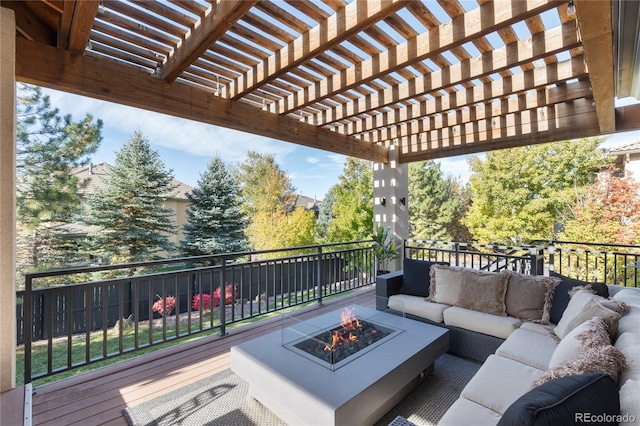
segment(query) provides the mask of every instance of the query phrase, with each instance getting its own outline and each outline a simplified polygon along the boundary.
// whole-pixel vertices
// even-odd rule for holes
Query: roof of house
[[[319,205],[322,202],[313,198],[301,195],[297,195],[296,201],[295,203],[295,207],[302,207],[307,210],[315,211],[319,211]]]
[[[610,155],[616,155],[640,152],[640,141],[638,141],[627,144],[614,148],[612,148],[609,152]]]
[[[105,187],[107,179],[109,175],[108,163],[100,163],[98,164],[94,164],[84,167],[75,168],[71,173],[75,175],[81,180],[88,179],[88,185],[83,189],[80,192],[85,195],[93,194],[97,189],[101,189]],[[176,179],[173,179],[172,183],[176,188],[170,195],[170,199],[182,200],[186,200],[186,194],[192,191],[193,187]]]

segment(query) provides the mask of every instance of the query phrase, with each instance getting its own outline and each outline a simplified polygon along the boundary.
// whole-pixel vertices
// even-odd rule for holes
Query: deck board
[[[281,328],[281,320],[278,316],[233,329],[225,336],[209,336],[105,367],[77,376],[39,387],[33,398],[33,425],[68,425],[72,424],[126,426],[126,421],[121,413],[123,409],[147,401],[230,367],[230,347]],[[315,305],[297,310],[296,315],[311,317],[357,302],[375,308],[375,291],[371,288],[365,288],[348,295],[327,301],[321,306]]]

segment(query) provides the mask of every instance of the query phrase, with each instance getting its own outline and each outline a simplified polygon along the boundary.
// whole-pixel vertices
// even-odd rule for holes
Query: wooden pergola
[[[23,2],[2,0],[2,5],[16,12],[16,76],[17,80],[379,162],[387,162],[389,145],[397,146],[400,163],[617,132],[640,127],[640,108],[615,109],[617,61],[614,48],[618,30],[612,21],[624,1],[573,0],[576,12],[569,15],[567,0],[467,1],[368,0],[268,1],[245,0],[187,1],[44,0]]]
[[[405,163],[416,161],[640,129],[640,105],[615,108],[615,97],[640,96],[639,2],[634,0],[304,0],[40,0],[22,1],[0,0],[0,261],[0,371],[0,392],[15,387],[15,126],[15,81],[24,82],[374,161],[374,177],[386,184],[374,187],[376,221],[398,224],[407,223]]]

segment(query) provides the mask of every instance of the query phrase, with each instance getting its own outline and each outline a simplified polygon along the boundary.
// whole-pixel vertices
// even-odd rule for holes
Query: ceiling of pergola
[[[636,106],[615,109],[614,101],[619,87],[629,92],[631,78],[638,75],[633,63],[622,61],[621,47],[637,44],[637,30],[626,36],[611,20],[639,13],[620,0],[575,0],[576,15],[567,15],[567,1],[539,0],[495,1],[482,0],[368,1],[323,0],[305,1],[147,1],[0,1],[16,13],[16,78],[21,81],[380,162],[387,162],[389,145],[397,145],[401,162],[405,162],[640,129],[640,109]]]

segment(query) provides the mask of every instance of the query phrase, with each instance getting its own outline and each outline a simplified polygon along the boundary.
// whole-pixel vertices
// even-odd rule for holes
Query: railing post
[[[532,275],[544,275],[544,261],[543,248],[534,247],[529,249],[530,255],[530,262],[531,266],[530,273]]]
[[[458,242],[454,242],[453,245],[455,247],[453,247],[455,254],[455,266],[459,266],[460,247],[460,243]]]
[[[323,304],[322,300],[323,278],[323,257],[322,246],[318,246],[317,251],[318,260],[317,265],[317,304],[322,307]]]
[[[222,336],[226,335],[226,287],[225,283],[226,271],[226,257],[223,257],[221,267],[220,291],[219,312],[220,326],[218,335]]]
[[[24,333],[23,331],[24,339],[24,385],[31,383],[32,369],[32,352],[31,354],[32,346],[33,324],[33,306],[32,283],[32,277],[27,274],[25,278],[25,290],[23,302],[24,304]]]
[[[555,246],[553,245],[553,241],[551,241],[548,247],[549,261],[549,271],[555,271],[555,254],[554,256],[555,250]]]

